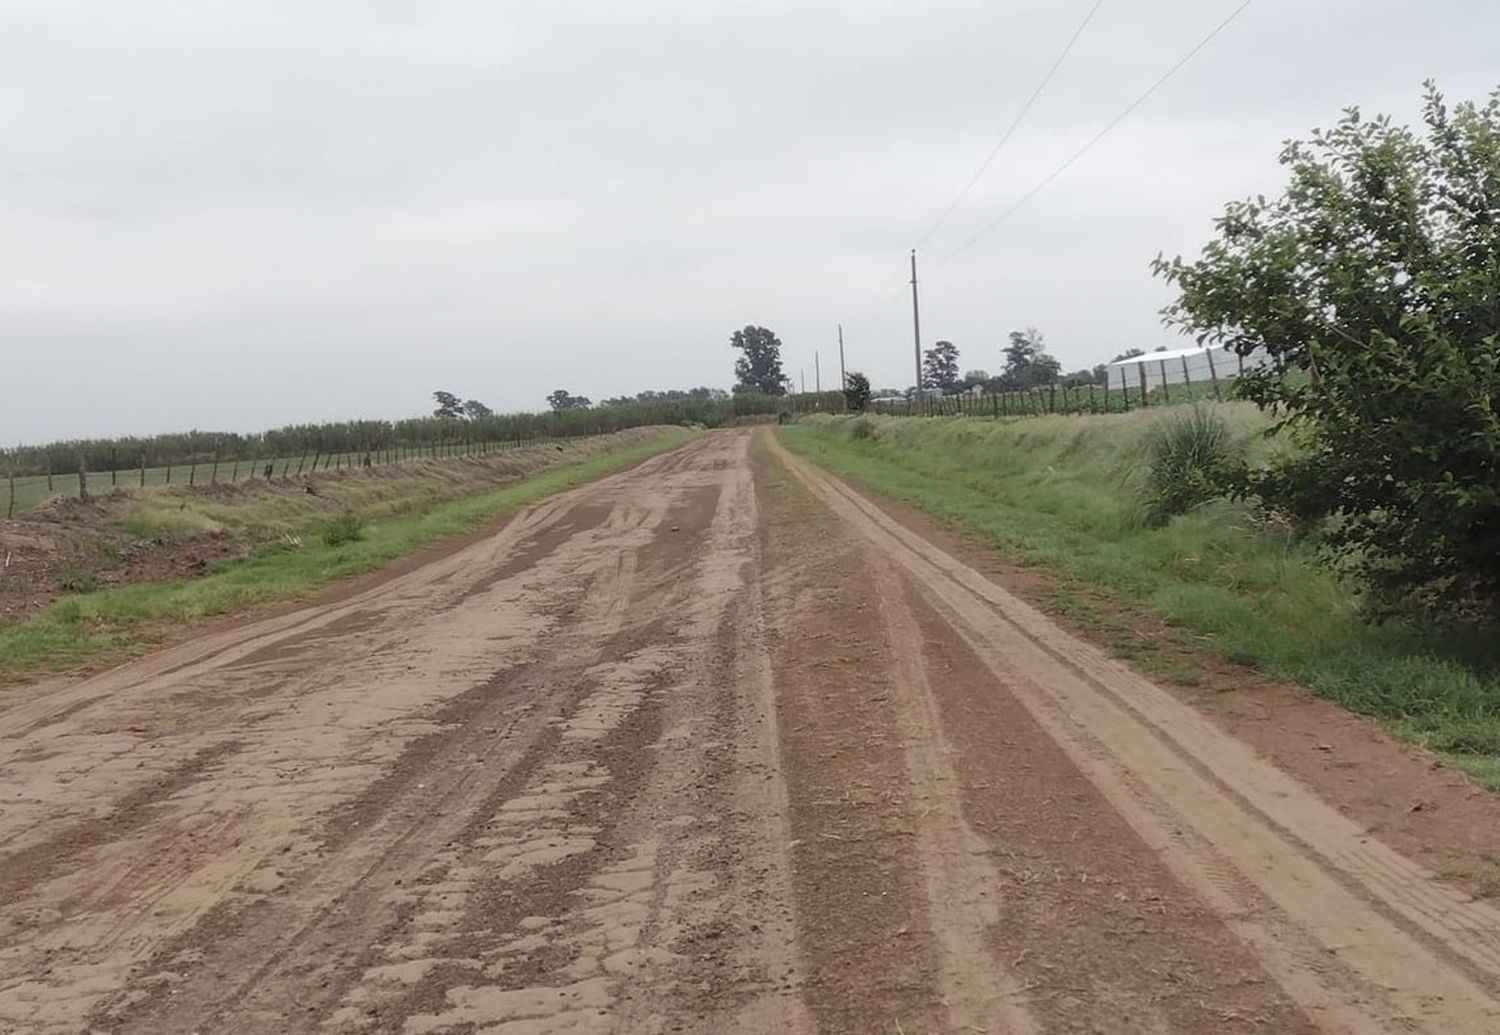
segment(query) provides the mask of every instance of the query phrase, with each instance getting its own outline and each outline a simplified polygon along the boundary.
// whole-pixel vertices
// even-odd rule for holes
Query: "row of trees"
[[[1068,388],[1107,383],[1107,364],[1064,373],[1060,362],[1047,351],[1043,334],[1033,326],[1024,330],[1012,331],[1001,351],[1003,367],[997,376],[983,369],[972,369],[960,375],[959,350],[951,341],[942,340],[923,352],[923,389],[948,395],[964,393],[976,388],[994,392],[1023,390],[1054,384]],[[1112,362],[1146,354],[1142,349],[1131,349],[1114,357]]]

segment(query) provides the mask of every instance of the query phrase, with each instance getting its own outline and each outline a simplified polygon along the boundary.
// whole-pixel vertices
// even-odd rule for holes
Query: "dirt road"
[[[304,608],[211,633],[92,679],[0,690],[0,1032],[812,1033],[1500,1032],[1500,910],[1457,892],[1180,700],[1094,650],[866,499],[747,432],[725,432],[542,503],[484,538]]]

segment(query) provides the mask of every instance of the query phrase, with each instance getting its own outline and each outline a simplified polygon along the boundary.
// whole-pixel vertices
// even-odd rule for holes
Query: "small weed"
[[[94,575],[81,569],[71,568],[63,571],[58,578],[58,586],[62,591],[70,593],[89,593],[95,591],[98,587],[98,582]]]
[[[321,538],[326,546],[336,547],[364,539],[364,520],[356,513],[349,510],[325,522],[321,532]]]

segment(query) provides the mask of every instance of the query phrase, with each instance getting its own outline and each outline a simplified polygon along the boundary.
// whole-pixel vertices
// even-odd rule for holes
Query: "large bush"
[[[1484,106],[1468,103],[1450,110],[1429,83],[1420,133],[1350,109],[1335,128],[1286,147],[1282,157],[1291,181],[1282,197],[1233,202],[1216,224],[1218,233],[1196,262],[1158,259],[1155,269],[1182,291],[1166,316],[1206,341],[1227,343],[1243,356],[1265,348],[1273,365],[1244,375],[1239,392],[1281,418],[1275,428],[1294,434],[1303,448],[1250,477],[1246,489],[1302,517],[1325,518],[1326,544],[1333,557],[1364,580],[1381,610],[1414,609],[1493,620],[1500,616],[1500,91]]]

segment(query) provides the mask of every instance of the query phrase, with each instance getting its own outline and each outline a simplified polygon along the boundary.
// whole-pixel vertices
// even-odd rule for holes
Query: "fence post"
[[[1205,351],[1208,361],[1215,400],[1222,400],[1213,354],[1214,350],[1214,346],[1210,345]]]
[[[115,448],[111,446],[110,459],[110,465],[111,485],[113,489],[117,484],[117,472],[118,468]]]
[[[1092,381],[1089,385],[1089,410],[1092,415],[1098,412],[1096,398],[1096,386]],[[1107,385],[1106,387],[1106,399],[1107,397]]]
[[[217,449],[213,455],[211,474],[211,485],[217,483],[217,471],[219,464],[219,455]]]
[[[169,460],[166,465],[165,484],[170,485],[171,484],[172,462]]]
[[[13,461],[8,473],[9,489],[9,495],[7,511],[7,519],[13,518],[15,507],[15,472]]]
[[[48,459],[47,484],[47,490],[49,494],[54,493],[54,482],[51,457],[49,454]]]
[[[140,459],[140,471],[139,484],[142,489],[145,485],[146,467],[146,455],[142,452]]]
[[[187,484],[191,487],[195,485],[196,465],[196,459],[191,460],[189,483]]]
[[[1191,384],[1191,380],[1189,368],[1185,354],[1181,359],[1185,382],[1189,389],[1188,395],[1190,401],[1192,398],[1192,394],[1190,390]]]
[[[82,454],[78,458],[78,472],[79,498],[81,502],[88,502],[89,498],[86,474],[86,464]]]
[[[1170,392],[1168,386],[1164,360],[1159,360],[1159,371],[1161,376],[1164,399],[1164,403],[1170,403]]]
[[[1139,377],[1139,384],[1141,396],[1141,407],[1149,407],[1147,383],[1147,377],[1143,362],[1137,364]]]

